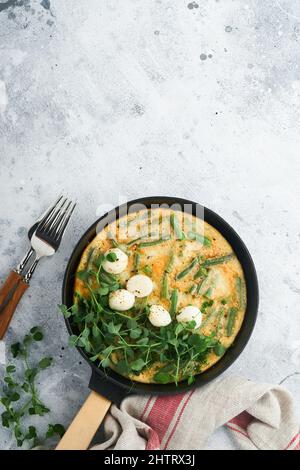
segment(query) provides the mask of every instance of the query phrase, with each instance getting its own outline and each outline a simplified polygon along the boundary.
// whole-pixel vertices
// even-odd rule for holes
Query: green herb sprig
[[[195,374],[199,372],[199,368],[206,360],[208,355],[219,343],[214,334],[205,336],[194,330],[196,322],[191,322],[186,324],[178,323],[175,328],[174,323],[164,327],[157,329],[149,322],[148,317],[149,308],[147,304],[134,306],[129,312],[118,312],[110,309],[108,303],[108,293],[103,293],[103,281],[93,268],[87,274],[86,285],[90,293],[87,298],[77,293],[76,303],[69,308],[63,305],[60,307],[65,317],[69,318],[74,330],[79,332],[70,337],[70,346],[80,346],[96,364],[104,368],[111,367],[119,373],[128,377],[139,374],[151,367],[158,367],[153,379],[158,383],[177,382],[186,379],[191,385]],[[178,303],[178,289],[173,289],[171,296],[171,312],[175,317]]]
[[[4,384],[0,401],[5,410],[1,415],[2,426],[11,430],[16,440],[17,446],[21,447],[26,440],[32,447],[37,445],[42,442],[38,437],[36,427],[31,425],[27,428],[23,422],[26,415],[38,415],[40,418],[51,411],[41,400],[36,385],[36,379],[38,374],[51,366],[53,359],[50,357],[45,357],[39,360],[38,364],[32,365],[29,358],[30,346],[35,342],[40,342],[43,338],[42,330],[38,327],[33,327],[28,334],[26,334],[22,342],[14,343],[11,347],[11,352],[14,359],[23,361],[23,371],[22,380],[17,373],[17,368],[15,364],[9,364],[6,368],[3,380]],[[51,437],[57,433],[61,437],[64,433],[64,429],[62,425],[58,424],[49,424],[47,433],[45,438]]]

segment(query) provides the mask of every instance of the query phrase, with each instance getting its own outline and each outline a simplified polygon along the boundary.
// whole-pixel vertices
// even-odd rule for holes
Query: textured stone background
[[[41,264],[7,334],[6,354],[9,359],[8,346],[33,325],[40,324],[46,329],[45,353],[55,356],[55,366],[39,378],[42,395],[52,408],[50,421],[68,423],[87,394],[88,366],[81,363],[77,352],[66,347],[67,335],[63,320],[55,307],[60,301],[61,282],[66,263],[74,245],[84,230],[107,205],[145,195],[177,195],[198,201],[218,212],[234,226],[249,247],[257,267],[261,291],[259,318],[253,337],[243,354],[226,374],[237,373],[254,380],[285,384],[294,395],[300,410],[300,342],[299,279],[300,239],[299,227],[300,167],[299,149],[300,87],[300,6],[293,0],[200,0],[196,2],[163,0],[87,0],[83,1],[59,0],[0,0],[0,231],[1,279],[17,263],[27,248],[26,229],[45,206],[63,190],[79,201],[76,216],[57,255]],[[216,447],[223,448],[232,445],[225,431],[219,430]],[[0,429],[0,448],[14,446],[7,432]]]

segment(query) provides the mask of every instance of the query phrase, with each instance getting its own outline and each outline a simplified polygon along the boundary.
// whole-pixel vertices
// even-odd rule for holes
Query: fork
[[[40,222],[48,215],[49,215],[53,208],[55,208],[57,205],[61,200],[63,196],[61,194],[57,200],[56,200],[54,204],[52,204],[47,208],[30,228],[28,231],[28,237],[31,242],[32,235],[34,234],[34,233]],[[25,267],[34,253],[34,250],[31,246],[30,248],[24,257],[17,266],[15,270],[14,271],[19,274],[22,275],[25,268]]]
[[[31,237],[31,247],[16,269],[11,272],[6,281],[0,290],[0,339],[2,339],[8,327],[14,312],[22,296],[29,286],[30,280],[40,259],[45,256],[52,256],[58,249],[71,216],[75,208],[76,204],[61,195],[56,202],[45,212],[39,222],[34,224],[36,228]],[[35,258],[25,275],[25,267],[35,252]]]

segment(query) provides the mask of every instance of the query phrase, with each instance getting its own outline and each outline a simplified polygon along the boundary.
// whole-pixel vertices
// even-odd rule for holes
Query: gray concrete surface
[[[275,383],[283,382],[293,394],[300,411],[300,293],[299,274],[300,244],[299,208],[300,186],[299,130],[300,104],[300,7],[294,0],[200,0],[196,2],[163,0],[87,0],[83,1],[59,0],[0,0],[0,275],[2,280],[27,249],[26,229],[45,206],[62,190],[79,201],[76,215],[57,256],[40,264],[31,285],[14,318],[6,338],[7,361],[9,345],[35,324],[42,324],[46,332],[43,352],[55,357],[55,365],[39,379],[42,395],[53,411],[49,420],[68,424],[88,392],[89,367],[81,362],[77,352],[67,347],[67,332],[56,305],[60,302],[61,282],[66,263],[74,245],[83,232],[107,206],[145,195],[168,195],[181,196],[201,202],[219,213],[233,225],[247,244],[257,266],[261,292],[259,319],[252,339],[243,354],[226,374],[242,374],[252,380]],[[215,447],[222,448],[232,446],[225,430],[217,432]],[[0,448],[7,449],[14,445],[7,432],[0,428]]]

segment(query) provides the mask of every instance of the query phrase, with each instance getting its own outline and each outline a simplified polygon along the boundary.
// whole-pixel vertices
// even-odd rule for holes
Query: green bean
[[[210,258],[206,259],[202,265],[205,267],[215,265],[224,263],[231,260],[235,255],[233,254],[235,253],[230,253],[230,254],[219,257],[214,258]]]
[[[95,249],[96,248],[91,248],[88,254],[86,265],[87,266],[87,270],[91,269],[93,264],[93,256]]]
[[[162,280],[161,298],[167,299],[169,296],[168,279],[168,275],[165,273]]]
[[[218,336],[223,326],[223,321],[222,321],[224,317],[225,309],[222,307],[219,312],[218,316],[217,317],[217,323],[216,332],[217,336]]]
[[[154,246],[162,243],[169,240],[171,238],[169,237],[165,237],[160,239],[147,242],[140,243],[139,246],[141,248],[152,246]]]
[[[234,307],[232,307],[229,312],[228,320],[226,328],[226,332],[228,337],[231,336],[235,324],[236,318],[236,314],[237,316],[238,309]]]
[[[143,297],[145,298],[136,298],[136,302],[135,305],[139,313],[141,313],[146,309],[148,301],[148,297]]]
[[[113,247],[118,248],[124,252],[127,253],[126,246],[125,244],[120,243],[116,240],[112,238],[110,238],[111,242],[113,246]]]
[[[202,284],[203,286],[204,279],[201,281],[200,281],[198,285],[196,290],[196,294],[199,295],[201,290]]]
[[[186,268],[177,275],[177,279],[181,279],[186,276],[186,275],[190,273],[190,272],[195,266],[199,261],[198,257],[196,257]]]
[[[175,214],[173,213],[172,213],[170,218],[171,224],[176,236],[179,240],[183,240],[186,238],[184,233],[181,229],[180,224]]]
[[[178,299],[178,289],[174,289],[172,292],[170,302],[171,300],[170,311],[170,315],[173,316],[175,315],[177,309]]]
[[[150,276],[152,273],[152,268],[150,266],[146,265],[143,269],[144,273]]]
[[[139,265],[141,256],[140,253],[136,252],[135,251],[134,260],[134,269],[137,270],[138,270]]]
[[[211,241],[209,238],[198,233],[193,231],[189,231],[188,234],[187,233],[189,239],[194,240],[200,243],[205,246],[211,246]]]
[[[189,291],[190,294],[192,294],[196,291],[197,287],[194,283],[190,288]]]
[[[200,267],[199,269],[194,276],[194,278],[195,280],[201,277],[207,277],[208,273],[207,269],[205,267],[201,266]]]
[[[205,297],[211,298],[212,294],[212,289],[213,288],[209,287],[204,294]]]
[[[212,308],[210,312],[206,314],[206,316],[204,320],[201,325],[201,327],[205,327],[215,316],[217,316],[218,311],[217,310],[217,309]]]
[[[153,233],[147,234],[149,233],[145,233],[143,234],[139,237],[128,242],[127,245],[129,247],[133,245],[138,243],[141,240],[145,238],[148,238],[153,237],[159,234],[155,233]]]
[[[243,280],[239,277],[237,277],[236,280],[236,286],[238,297],[239,302],[239,306],[240,308],[244,308],[245,304],[245,286]]]
[[[144,237],[139,237],[135,239],[128,242],[127,245],[129,247],[135,244],[143,238]]]
[[[173,268],[175,257],[174,252],[171,252],[169,258],[166,269],[165,270],[166,272],[170,274]]]

